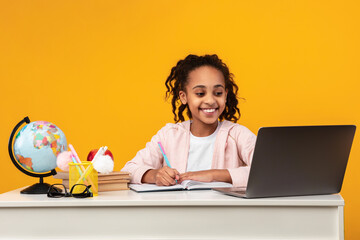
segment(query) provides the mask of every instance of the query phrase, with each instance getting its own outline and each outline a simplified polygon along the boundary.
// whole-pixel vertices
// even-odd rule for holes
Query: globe
[[[66,138],[62,130],[52,123],[45,121],[37,121],[31,122],[27,116],[15,127],[10,137],[9,146],[9,153],[12,160],[16,167],[27,175],[34,177],[40,177],[40,183],[35,186],[31,186],[33,189],[22,191],[22,193],[47,193],[48,188],[50,185],[43,183],[43,177],[51,176],[56,174],[55,168],[57,167],[56,160],[59,153],[67,150],[67,143]],[[12,145],[14,135],[17,130],[23,123],[28,123],[20,129],[17,133],[13,144]]]

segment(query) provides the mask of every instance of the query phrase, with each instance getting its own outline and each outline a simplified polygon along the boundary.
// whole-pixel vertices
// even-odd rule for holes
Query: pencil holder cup
[[[98,174],[96,170],[90,164],[90,162],[82,162],[80,163],[69,163],[69,189],[70,189],[76,184],[80,184],[91,185],[90,191],[93,193],[93,197],[98,195]],[[75,187],[73,193],[80,193],[79,190],[80,192],[82,188]],[[90,167],[89,169],[87,168]]]

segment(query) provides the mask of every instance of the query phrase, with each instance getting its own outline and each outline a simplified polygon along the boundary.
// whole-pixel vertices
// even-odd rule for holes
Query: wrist
[[[218,180],[218,175],[217,177],[218,173],[218,170],[217,169],[208,170],[210,171],[210,180],[211,182],[218,181],[217,178]]]
[[[214,169],[211,175],[212,175],[212,181],[226,182],[231,183],[232,183],[231,175],[227,169]]]
[[[146,171],[143,176],[141,182],[144,183],[155,183],[156,181],[156,175],[158,171],[159,170],[153,169],[149,169],[151,170]]]

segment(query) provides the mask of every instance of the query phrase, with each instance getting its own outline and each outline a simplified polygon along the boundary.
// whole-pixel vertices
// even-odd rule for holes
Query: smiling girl
[[[176,181],[193,180],[205,182],[218,181],[232,183],[234,187],[244,187],[247,183],[256,137],[249,129],[236,123],[240,116],[237,97],[236,97],[238,89],[227,66],[215,55],[206,55],[202,56],[188,55],[184,60],[180,60],[171,72],[165,83],[167,88],[166,97],[172,96],[172,110],[176,124],[168,124],[164,127],[147,143],[145,148],[139,151],[131,161],[127,162],[122,171],[127,171],[131,173],[131,183],[153,183],[167,186],[176,184]],[[162,143],[172,169],[167,166],[157,142]],[[183,114],[185,110],[190,120],[185,121]]]

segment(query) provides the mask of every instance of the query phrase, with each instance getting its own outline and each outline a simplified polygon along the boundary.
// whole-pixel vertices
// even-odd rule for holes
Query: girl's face
[[[189,73],[187,85],[185,87],[185,91],[180,91],[179,93],[180,99],[183,104],[188,104],[190,110],[192,115],[193,124],[210,125],[215,124],[225,108],[226,103],[227,91],[225,88],[225,81],[222,72],[213,67],[209,66],[203,66],[194,70]]]

